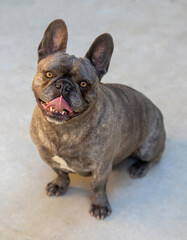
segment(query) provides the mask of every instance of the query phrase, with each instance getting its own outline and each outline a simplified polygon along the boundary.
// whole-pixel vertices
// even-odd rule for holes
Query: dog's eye
[[[80,84],[81,87],[85,88],[87,86],[87,82],[85,81],[81,81]]]
[[[52,72],[49,71],[45,73],[45,76],[48,78],[52,78],[53,76]]]

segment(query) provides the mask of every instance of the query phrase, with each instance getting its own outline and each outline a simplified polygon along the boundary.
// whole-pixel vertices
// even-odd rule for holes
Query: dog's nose
[[[73,88],[72,83],[70,81],[66,80],[59,80],[61,81],[57,81],[56,84],[56,88],[62,92],[60,93],[66,93],[70,92]]]

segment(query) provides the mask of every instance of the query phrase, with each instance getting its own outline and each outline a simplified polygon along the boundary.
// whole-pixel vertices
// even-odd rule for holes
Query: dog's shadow
[[[114,167],[109,177],[109,179],[107,185],[107,193],[109,197],[109,198],[114,195],[120,195],[122,198],[121,190],[127,189],[132,183],[131,179],[128,173],[128,169],[130,165],[134,162],[134,159],[130,158],[124,159],[121,163]],[[78,195],[81,196],[83,195],[89,198],[90,196],[90,187],[92,179],[92,176],[86,177],[81,176],[76,174],[70,174],[70,185],[65,197],[70,197],[74,195]]]
[[[109,180],[107,186],[107,191],[110,196],[118,194],[123,197],[121,193],[120,192],[125,190],[126,189],[127,189],[134,183],[129,175],[128,171],[129,167],[136,161],[134,159],[129,157],[130,158],[128,158],[124,160],[116,166],[113,169],[110,175]]]
[[[109,177],[109,179],[107,185],[107,193],[108,191],[111,195],[112,194],[117,191],[121,188],[128,188],[130,184],[130,181],[127,180],[130,179],[128,172],[128,169],[130,165],[134,162],[134,159],[130,158],[128,158],[124,160],[121,163],[114,167]],[[92,180],[92,176],[84,177],[77,174],[70,174],[70,176],[71,182],[69,187],[68,194],[69,196],[73,195],[82,194],[83,191],[86,195],[89,195],[90,185]]]

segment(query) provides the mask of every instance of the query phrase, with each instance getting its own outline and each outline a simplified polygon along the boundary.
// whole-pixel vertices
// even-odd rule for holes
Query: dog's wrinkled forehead
[[[91,84],[95,79],[97,77],[95,69],[92,66],[87,59],[83,58],[78,58],[73,55],[69,55],[66,53],[62,51],[57,51],[59,52],[54,53],[43,59],[38,63],[38,70],[44,72],[50,71],[51,72],[55,75],[74,77],[82,79],[89,80]]]

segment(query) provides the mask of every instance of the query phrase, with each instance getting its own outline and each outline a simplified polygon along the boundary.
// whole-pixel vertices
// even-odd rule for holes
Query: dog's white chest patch
[[[56,155],[53,157],[51,158],[60,165],[60,168],[73,172],[76,172],[71,168],[69,167],[64,159]]]

